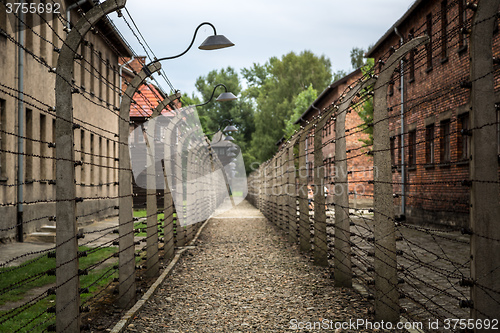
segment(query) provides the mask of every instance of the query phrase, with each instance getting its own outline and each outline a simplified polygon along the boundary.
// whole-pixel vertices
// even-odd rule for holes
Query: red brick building
[[[355,110],[351,112],[347,113],[345,122],[346,134],[346,143],[348,171],[351,172],[348,176],[349,184],[350,202],[354,205],[371,205],[373,193],[373,185],[367,183],[368,180],[373,179],[373,158],[365,153],[362,140],[368,139],[368,134],[361,131],[359,126],[362,126],[363,122]],[[330,108],[334,104],[338,104],[339,98],[349,90],[349,86],[354,87],[359,81],[363,73],[359,69],[334,82],[323,91],[309,108],[308,108],[295,123],[304,126],[322,110]],[[328,186],[330,194],[326,202],[331,203],[333,199],[334,187],[335,163],[335,128],[334,119],[328,121],[322,131],[323,145],[323,164],[325,172],[325,183]],[[308,172],[309,183],[313,183],[314,158],[313,154],[314,138],[312,130],[306,141],[306,164]]]
[[[467,5],[465,0],[417,0],[411,7],[385,34],[365,56],[375,59],[376,73],[383,69],[384,62],[400,45],[415,37],[426,35],[430,37],[430,43],[411,51],[403,61],[403,80],[398,67],[393,75],[393,79],[387,90],[390,122],[394,193],[401,194],[404,190],[405,204],[403,208],[401,198],[394,200],[398,210],[410,220],[421,223],[442,224],[458,227],[468,225],[469,199],[469,188],[467,184],[471,154],[469,142],[471,134],[469,117],[470,107],[470,67],[468,34],[470,30],[473,12],[472,7]],[[500,39],[497,28],[494,37],[494,54],[500,55]],[[495,90],[499,93],[500,71],[495,67]],[[496,102],[500,103],[500,93]],[[492,140],[500,141],[498,136]]]

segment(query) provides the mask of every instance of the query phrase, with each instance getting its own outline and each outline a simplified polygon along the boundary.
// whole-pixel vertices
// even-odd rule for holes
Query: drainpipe
[[[24,38],[24,28],[23,24],[25,17],[24,13],[20,10],[19,14],[18,27],[18,44],[19,42],[18,51],[18,151],[17,194],[17,236],[19,243],[24,241],[23,233],[24,235],[23,224],[23,200],[24,167],[24,128],[24,50],[23,48],[25,43]],[[24,0],[20,1],[23,5]]]
[[[122,95],[122,77],[123,67],[124,67],[129,64],[134,60],[135,60],[135,56],[133,55],[131,59],[127,62],[119,66],[119,92],[120,90],[119,97],[119,101],[121,105]]]
[[[71,17],[71,10],[84,4],[88,0],[81,0],[71,5],[66,8],[67,29],[67,33],[68,35],[71,30],[71,25],[70,21]]]
[[[404,108],[405,103],[404,92],[404,61],[401,57],[400,66],[400,84],[401,88],[400,92],[401,98],[400,114],[401,130],[401,138],[400,142],[401,146],[401,184],[401,215],[403,218],[406,214],[406,199],[405,194],[406,172],[405,156],[404,141],[405,143],[404,136],[405,127]],[[404,39],[402,35],[398,31],[396,27],[394,29],[395,34],[400,37],[400,46],[404,45]]]

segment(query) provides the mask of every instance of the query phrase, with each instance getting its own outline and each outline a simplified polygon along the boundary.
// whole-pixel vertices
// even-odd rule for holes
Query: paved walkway
[[[124,332],[288,332],[299,326],[321,322],[325,325],[359,319],[374,320],[366,314],[369,306],[356,292],[334,288],[326,269],[314,266],[310,259],[298,252],[297,247],[289,245],[284,235],[265,219],[259,211],[245,201],[236,208],[210,220],[201,235],[195,247],[185,254],[157,292],[144,306]],[[342,330],[342,332],[365,332],[360,330]]]

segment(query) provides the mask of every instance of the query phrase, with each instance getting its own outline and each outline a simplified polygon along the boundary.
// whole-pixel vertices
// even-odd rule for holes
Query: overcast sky
[[[213,33],[208,25],[203,26],[199,31],[193,46],[187,54],[179,58],[162,62],[162,67],[175,88],[188,93],[196,92],[194,85],[196,79],[212,70],[231,66],[239,72],[241,68],[248,68],[254,63],[264,64],[271,56],[279,57],[292,51],[299,53],[304,50],[309,50],[318,55],[324,55],[331,60],[333,71],[342,70],[351,71],[349,52],[354,47],[367,47],[375,42],[402,16],[415,0],[314,0],[307,2],[303,0],[259,0],[239,1],[221,0],[217,1],[191,0],[168,1],[162,0],[128,0],[126,7],[149,45],[158,58],[176,55],[184,51],[191,41],[196,27],[201,23],[207,21],[215,25],[218,34],[224,35],[234,43],[234,47],[211,51],[198,50],[197,46],[201,44],[205,38]],[[113,12],[110,17],[138,55],[142,55],[146,53],[124,21]],[[170,87],[158,77],[160,85],[168,92]],[[124,11],[124,16],[131,25],[132,23]]]

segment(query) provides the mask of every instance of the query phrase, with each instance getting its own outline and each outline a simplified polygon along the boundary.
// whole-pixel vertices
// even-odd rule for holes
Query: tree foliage
[[[358,114],[363,121],[363,125],[359,125],[363,128],[363,132],[368,134],[368,139],[358,139],[362,142],[367,146],[373,146],[373,114],[374,110],[373,105],[373,94],[366,99],[361,108],[358,109]],[[363,75],[368,75],[373,74],[374,59],[369,57],[366,62],[361,68]],[[373,87],[367,87],[364,92],[373,91]]]
[[[222,83],[226,86],[228,90],[238,97],[238,100],[226,102],[219,102],[215,101],[218,95],[226,90],[222,87],[217,88],[210,103],[199,107],[197,109],[204,132],[208,134],[212,134],[225,128],[230,122],[239,129],[238,131],[231,134],[235,139],[235,143],[239,145],[242,151],[246,166],[250,166],[254,159],[248,152],[252,134],[255,130],[254,117],[254,108],[247,92],[243,91],[241,85],[239,76],[233,68],[229,67],[223,69],[210,71],[206,76],[200,76],[197,80],[195,86],[201,96],[202,103],[208,101],[212,95],[214,87],[218,84]]]
[[[263,65],[255,64],[250,69],[245,69],[241,72],[248,83],[248,96],[254,99],[256,105],[255,120],[255,131],[252,137],[251,146],[252,155],[259,161],[264,161],[272,157],[277,148],[276,143],[285,133],[286,121],[290,119],[294,111],[294,101],[296,96],[312,86],[322,90],[331,82],[332,77],[330,60],[324,56],[319,57],[308,51],[304,51],[299,54],[291,52],[279,58],[273,57]]]
[[[317,89],[316,91],[311,84],[307,89],[301,92],[294,98],[293,103],[294,106],[292,115],[289,119],[285,120],[285,132],[284,134],[286,138],[290,138],[294,133],[301,125],[295,123],[300,117],[318,97]]]

